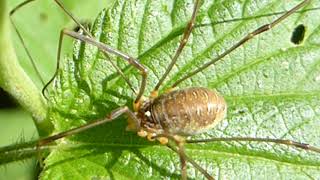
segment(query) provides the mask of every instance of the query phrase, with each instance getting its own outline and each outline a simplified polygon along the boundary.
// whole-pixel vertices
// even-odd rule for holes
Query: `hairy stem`
[[[18,61],[11,41],[9,14],[7,10],[7,0],[2,0],[0,3],[0,61],[0,87],[12,95],[24,109],[31,113],[40,135],[45,135],[52,130],[51,129],[52,126],[50,122],[46,117],[47,111],[47,107],[45,102],[40,92],[32,81],[25,72],[20,65]]]

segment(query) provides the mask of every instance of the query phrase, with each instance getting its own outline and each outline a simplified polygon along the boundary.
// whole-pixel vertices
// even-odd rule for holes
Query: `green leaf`
[[[75,25],[73,22],[54,1],[47,1],[36,0],[17,10],[13,17],[13,19],[27,46],[44,81],[47,82],[52,76],[55,70],[56,64],[58,44],[60,31],[64,28],[75,29]],[[88,1],[84,0],[72,1],[74,0],[62,0],[62,2],[68,10],[72,12],[81,22],[86,22],[91,23],[99,12],[113,0],[108,0],[106,3],[99,0]],[[33,67],[17,35],[13,31],[13,42],[15,47],[16,53],[21,65],[37,86],[41,89],[43,86],[37,76]],[[10,0],[8,3],[10,7],[10,10],[23,1],[19,0]],[[62,47],[67,50],[68,45]],[[82,11],[85,7],[86,11]]]
[[[215,128],[195,138],[224,137],[262,137],[288,139],[320,146],[320,84],[320,38],[319,10],[309,10],[294,14],[270,31],[260,35],[227,56],[221,61],[182,83],[179,87],[200,86],[218,90],[225,97],[228,104],[227,118]],[[180,178],[179,157],[164,146],[149,142],[130,132],[125,132],[126,122],[124,117],[118,120],[84,132],[70,138],[60,140],[58,144],[45,161],[45,168],[41,175],[41,179],[149,179]],[[109,60],[116,62],[137,90],[141,79],[138,71],[112,55],[107,59],[93,47],[76,41],[73,56],[63,60],[63,65],[50,91],[50,117],[54,123],[56,132],[64,131],[104,117],[117,107],[126,105],[131,108],[135,95],[111,65]],[[192,0],[174,1],[157,1],[145,0],[131,1],[119,0],[108,10],[102,11],[96,20],[92,32],[98,40],[139,59],[149,70],[148,85],[144,96],[148,96],[157,81],[163,73],[177,47],[185,26],[191,15],[193,5]],[[320,179],[320,155],[313,152],[270,143],[221,142],[193,145],[186,145],[187,154],[217,179],[309,179]],[[267,14],[289,10],[302,1],[292,1],[284,3],[277,1],[249,1],[241,2],[232,0],[219,3],[207,0],[203,2],[196,21],[199,26],[193,32],[188,43],[160,92],[162,92],[182,76],[225,51],[248,33],[280,16]],[[290,42],[291,35],[295,27],[303,23],[307,28],[304,42],[298,46]],[[189,164],[188,177],[196,179],[205,178]],[[314,1],[303,9],[308,9],[320,6],[319,1]],[[233,21],[224,21],[241,18]]]

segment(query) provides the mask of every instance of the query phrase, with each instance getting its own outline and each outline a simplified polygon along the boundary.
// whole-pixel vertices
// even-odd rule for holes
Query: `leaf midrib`
[[[238,153],[232,150],[228,151],[224,151],[216,150],[215,149],[210,147],[203,149],[203,146],[198,147],[194,146],[188,146],[186,149],[187,153],[192,156],[192,154],[210,154],[210,156],[217,157],[235,158],[248,159],[252,159],[256,160],[257,158],[261,160],[262,161],[268,161],[275,162],[282,165],[287,165],[295,167],[311,167],[320,170],[320,166],[320,162],[318,162],[319,165],[316,165],[317,161],[313,161],[316,163],[314,164],[297,162],[297,163],[292,162],[294,161],[281,161],[281,159],[279,159],[269,158],[265,156],[261,156],[253,154],[248,153],[244,154],[242,153]],[[61,145],[64,147],[58,147],[59,151],[63,150],[67,146],[69,146],[66,148],[72,148],[72,146],[75,146],[77,148],[85,147],[87,148],[91,146],[97,148],[97,147],[101,148],[105,148],[122,147],[124,151],[128,150],[129,152],[130,148],[134,149],[138,148],[139,149],[152,147],[150,148],[158,148],[162,150],[167,147],[165,147],[162,145],[148,145],[134,144],[106,143],[85,143],[77,141],[70,143],[68,143],[69,145],[64,145],[66,144]],[[76,143],[77,145],[74,144]],[[129,149],[124,149],[127,148]]]

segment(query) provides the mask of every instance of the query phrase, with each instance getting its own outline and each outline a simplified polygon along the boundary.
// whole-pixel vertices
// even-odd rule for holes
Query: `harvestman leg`
[[[137,103],[140,99],[144,91],[146,83],[147,70],[138,61],[119,51],[113,49],[99,42],[94,40],[91,35],[74,16],[67,10],[64,7],[59,0],[54,0],[63,10],[89,37],[84,36],[75,32],[64,30],[61,33],[59,41],[59,45],[57,59],[57,69],[58,71],[60,64],[60,56],[63,38],[64,34],[80,40],[91,44],[96,46],[102,50],[105,54],[110,53],[117,55],[123,58],[139,70],[140,70],[143,78],[139,92],[135,101]],[[139,121],[136,117],[133,112],[126,107],[122,107],[112,112],[109,118],[102,120],[95,121],[91,123],[57,134],[40,140],[37,147],[47,144],[61,138],[75,134],[86,130],[104,123],[109,122],[121,115],[125,113],[132,119],[136,122],[138,128]],[[188,39],[193,28],[197,10],[198,10],[200,1],[201,0],[197,0],[195,4],[192,19],[189,23],[186,29],[182,40],[169,68],[164,76],[162,81],[163,81],[172,68],[185,45],[186,45]],[[177,152],[180,157],[182,173],[182,178],[185,179],[187,178],[186,167],[186,159],[209,178],[211,176],[205,173],[207,172],[203,169],[195,162],[192,159],[188,158],[184,152],[184,148],[181,144]],[[33,64],[34,62],[29,51],[26,46],[23,39],[18,30],[12,18],[11,21],[27,53]],[[10,13],[10,17],[20,8],[31,2],[36,0],[26,0],[14,8]],[[54,76],[52,78],[44,87],[42,91],[43,95],[46,88],[53,80],[57,74],[57,70]],[[112,61],[110,61],[120,74],[124,77],[122,71],[115,66]],[[130,83],[125,79],[132,89],[133,89]],[[38,73],[38,74],[41,79],[40,73]],[[34,68],[37,69],[34,64]],[[159,82],[159,86],[162,84]]]
[[[277,139],[265,138],[261,138],[241,137],[231,137],[229,138],[213,138],[209,139],[191,140],[185,140],[185,143],[194,143],[215,142],[221,142],[221,141],[225,142],[230,141],[239,141],[260,142],[269,142],[273,143],[286,145],[306,150],[312,151],[318,153],[320,153],[320,148],[303,143],[293,141],[289,140]],[[179,148],[178,150],[170,145],[166,145],[180,156],[180,160],[188,161],[190,163],[198,170],[208,179],[214,179],[213,177],[208,174],[206,170],[205,170],[200,166],[192,159],[188,157],[185,153],[183,144],[181,144],[181,142],[175,140]],[[159,137],[163,136],[171,139],[174,138],[166,135],[159,135]],[[182,177],[186,176],[186,171],[182,171]]]
[[[320,153],[320,148],[304,143],[294,141],[290,140],[279,139],[263,138],[243,137],[232,137],[228,138],[213,138],[209,139],[191,140],[185,140],[184,144],[185,143],[196,143],[215,142],[219,142],[224,141],[222,142],[239,141],[260,142],[267,142],[286,145],[294,147],[305,150],[314,151],[312,152]],[[176,140],[173,136],[165,135],[158,135],[158,137],[166,137],[174,140],[178,146],[178,150],[174,147],[169,144],[167,146],[178,154],[179,154],[181,163],[188,161],[190,163],[198,170],[208,179],[213,179],[213,177],[208,174],[206,170],[205,170],[200,166],[192,159],[188,157],[185,153],[184,147],[182,143]],[[182,169],[182,177],[186,177],[186,170],[183,170],[183,167]]]
[[[101,120],[97,120],[79,127],[68,130],[46,138],[40,139],[37,145],[37,149],[42,146],[46,144],[50,143],[58,139],[79,133],[86,130],[111,121],[123,114],[128,114],[129,118],[133,120],[138,131],[140,126],[140,121],[135,115],[129,108],[125,106],[126,107],[121,107],[111,112],[111,114],[106,118]],[[144,74],[147,75],[146,68],[135,59],[117,50],[115,50],[106,45],[91,38],[83,35],[76,32],[65,29],[63,29],[60,34],[59,42],[59,46],[57,54],[57,69],[59,69],[59,65],[62,45],[64,35],[66,35],[79,40],[90,44],[96,46],[100,50],[105,53],[110,53],[119,56],[125,60],[139,70]],[[144,91],[145,86],[146,76],[143,77],[139,93],[135,101],[136,104],[140,99]],[[40,151],[39,152],[38,157],[41,157]],[[40,159],[40,166],[42,166],[42,162]],[[56,71],[54,78],[58,71]],[[44,88],[48,85],[47,84]]]
[[[135,122],[137,128],[139,127],[140,123],[139,119],[136,116],[127,106],[126,106],[116,109],[109,114],[106,118],[99,120],[94,121],[79,127],[68,130],[49,137],[45,138],[39,140],[38,146],[42,146],[50,143],[61,138],[73,135],[84,131],[89,129],[100,125],[105,123],[110,122],[119,117],[120,115],[125,114],[131,119]]]
[[[271,29],[278,24],[284,20],[292,14],[307,4],[311,0],[305,0],[299,4],[269,24],[264,25],[253,31],[247,35],[237,43],[223,53],[217,57],[213,59],[199,68],[186,75],[177,81],[172,85],[172,88],[176,87],[178,84],[200,72],[216,62],[224,57],[242,45],[256,36]],[[200,140],[187,140],[186,143],[197,143],[206,142],[229,141],[247,141],[264,142],[268,142],[287,145],[302,149],[313,151],[319,153],[320,153],[320,148],[315,147],[308,144],[297,142],[289,140],[278,139],[264,138],[239,137],[237,137],[231,138],[233,137],[229,138],[216,138]]]
[[[73,135],[87,130],[100,125],[110,122],[122,115],[125,114],[132,120],[133,120],[135,124],[137,129],[139,128],[140,122],[139,120],[133,112],[126,106],[122,107],[120,107],[111,112],[106,118],[94,121],[81,126],[56,134],[55,135],[40,139],[37,144],[36,148],[38,152],[38,158],[40,163],[40,167],[44,167],[43,166],[41,158],[41,152],[40,147],[49,144],[54,141],[59,139]]]
[[[199,68],[182,77],[182,78],[176,81],[172,86],[172,88],[174,88],[179,84],[185,80],[192,77],[193,76],[207,68],[211,65],[215,63],[239,47],[244,44],[258,35],[271,29],[277,25],[291,15],[304,6],[311,1],[309,0],[304,0],[304,1],[297,5],[293,8],[288,11],[284,14],[272,22],[268,24],[266,24],[260,27],[248,34],[238,42],[217,57],[206,63]]]
[[[229,138],[215,138],[199,140],[186,140],[186,143],[197,143],[208,142],[212,142],[225,141],[223,142],[230,141],[242,141],[261,142],[269,142],[273,143],[286,145],[291,146],[302,149],[307,150],[313,151],[319,153],[320,153],[320,148],[303,143],[293,141],[289,140],[280,139],[262,138],[241,137],[231,137]]]
[[[142,76],[142,80],[138,94],[135,100],[135,103],[138,103],[142,96],[144,92],[146,85],[147,73],[147,69],[136,59],[120,51],[114,49],[94,39],[87,36],[85,36],[76,32],[65,29],[63,29],[60,34],[59,45],[57,57],[57,69],[59,69],[60,56],[61,52],[62,44],[64,35],[66,35],[79,40],[90,44],[95,46],[101,50],[102,52],[107,54],[110,53],[118,56],[125,60],[134,67],[140,71]],[[54,74],[53,78],[56,76],[57,72],[56,70],[55,76]],[[50,82],[43,88],[45,89]]]
[[[11,22],[13,25],[15,30],[18,35],[21,42],[22,42],[25,49],[28,54],[29,57],[31,57],[30,53],[29,52],[29,51],[25,45],[24,41],[21,35],[21,34],[17,28],[12,17],[15,13],[16,12],[21,8],[36,0],[25,0],[13,8],[10,12],[10,18]],[[69,12],[59,0],[54,0],[57,5],[75,22],[80,28],[81,29],[89,36],[91,36],[90,32],[73,16],[71,12]],[[33,58],[29,58],[31,59]]]
[[[200,72],[216,62],[224,57],[251,39],[258,35],[271,29],[282,21],[301,8],[307,4],[311,0],[305,0],[299,4],[271,23],[262,26],[247,35],[237,43],[223,53],[217,57],[213,59],[199,68],[186,75],[177,81],[172,85],[172,88],[175,88],[178,84]],[[320,152],[320,149],[309,145],[288,140],[275,139],[261,138],[251,138],[245,137],[247,138],[219,138],[203,140],[186,141],[186,143],[195,143],[217,141],[247,141],[268,142],[272,142],[280,144],[283,144],[317,152]],[[175,64],[177,59],[181,52],[193,28],[197,10],[197,6],[196,4],[193,16],[188,25],[185,31],[182,39],[178,49],[171,63],[168,68],[168,69],[159,81],[154,90],[157,91],[161,84],[164,80],[174,64]],[[187,157],[183,149],[182,151],[179,145],[179,151],[168,145],[168,147],[178,153],[180,157],[182,164],[186,161],[185,160],[189,161],[193,165],[205,175],[207,172],[200,167],[196,167],[198,165],[192,163],[193,160]],[[182,178],[186,172],[184,169],[183,164],[182,167]],[[209,174],[209,178],[206,176],[208,179],[212,178]]]
[[[13,16],[19,9],[36,0],[25,0],[19,4],[10,11],[10,20],[18,36],[18,37],[22,44],[31,62],[33,67],[35,70],[37,75],[43,84],[45,84],[45,83],[39,71],[36,66],[35,62],[31,55],[31,54],[26,45],[24,40],[15,23],[14,24]],[[66,9],[64,7],[60,1],[58,0],[54,0],[69,17],[71,17],[76,24],[88,35],[91,36],[90,34],[84,26]]]
[[[205,170],[200,166],[191,158],[188,157],[185,153],[185,152],[178,149],[178,150],[173,146],[168,144],[167,147],[170,148],[170,149],[178,154],[179,154],[180,158],[180,163],[182,158],[185,162],[187,161],[191,164],[204,175],[207,179],[211,180],[215,179],[210,175],[208,174],[206,170]],[[181,172],[182,174],[182,180],[185,177],[187,177],[187,174],[186,170]]]
[[[179,147],[178,152],[180,160],[181,172],[181,179],[183,180],[187,180],[187,164],[185,156],[182,155],[185,155],[184,146],[182,145],[180,146]]]
[[[165,79],[172,69],[181,53],[187,43],[191,33],[195,25],[195,22],[198,11],[200,6],[200,1],[202,0],[196,0],[195,4],[194,5],[192,16],[185,30],[182,38],[181,38],[179,46],[174,55],[171,61],[171,62],[166,69],[165,73],[162,76],[155,87],[153,91],[153,92],[157,92],[159,88],[164,81]]]
[[[181,173],[181,179],[187,179],[187,166],[186,162],[188,162],[192,165],[193,165],[195,169],[196,169],[200,172],[209,180],[213,180],[214,178],[204,169],[196,162],[191,158],[189,158],[185,152],[185,148],[184,145],[186,141],[185,140],[185,139],[179,136],[177,136],[165,133],[166,134],[157,134],[157,135],[153,137],[155,139],[164,137],[169,139],[176,144],[176,146],[172,146],[170,142],[166,144],[166,146],[178,154],[180,159]]]
[[[165,73],[164,73],[156,85],[152,93],[154,93],[153,96],[157,96],[158,92],[157,92],[161,85],[172,69],[181,53],[187,43],[191,33],[195,25],[195,22],[196,18],[200,5],[201,0],[196,0],[194,4],[192,15],[192,16],[186,28],[185,29],[183,36],[180,41],[179,46],[174,55],[171,61],[171,62],[166,69]],[[187,178],[187,165],[186,163],[187,157],[185,153],[183,144],[181,143],[177,143],[178,147],[177,151],[175,148],[168,145],[169,148],[173,150],[178,154],[180,158],[181,170],[181,179],[186,180]],[[213,179],[209,174],[190,158],[188,158],[188,161],[192,164],[200,171],[209,179]]]
[[[12,18],[15,12],[17,12],[19,9],[36,0],[26,0],[19,4],[14,8],[10,11],[10,19],[15,31],[16,31],[17,35],[23,46],[27,54],[27,55],[31,62],[33,67],[35,70],[37,75],[41,81],[44,86],[42,90],[42,93],[44,97],[46,97],[44,92],[48,85],[53,81],[57,74],[58,70],[58,68],[57,68],[55,72],[53,77],[46,83],[44,83],[44,81],[40,73],[35,64],[35,62],[31,55],[30,51],[28,49],[22,36]],[[94,38],[93,37],[89,31],[80,23],[70,11],[68,11],[60,1],[61,0],[54,0],[55,3],[72,19],[80,28],[84,33],[85,34],[92,38]],[[136,90],[135,90],[130,82],[127,77],[126,78],[122,71],[113,61],[109,61],[111,64],[117,71],[120,75],[126,82],[134,93],[137,94]],[[103,53],[108,60],[107,53]],[[59,62],[57,62],[57,67],[60,67],[59,66]]]
[[[196,0],[194,4],[192,15],[190,20],[188,23],[187,27],[186,27],[182,38],[180,41],[179,46],[174,55],[171,61],[171,62],[166,69],[165,73],[164,73],[156,85],[152,93],[154,93],[153,96],[157,96],[158,92],[157,92],[161,85],[172,69],[181,53],[187,43],[191,33],[195,25],[196,16],[199,9],[201,0]],[[182,143],[178,143],[178,151],[174,151],[179,154],[180,159],[181,171],[181,178],[182,180],[186,180],[187,178],[187,172],[186,155],[184,151],[184,147]],[[168,147],[172,149],[169,145]],[[200,166],[199,167],[202,169]]]

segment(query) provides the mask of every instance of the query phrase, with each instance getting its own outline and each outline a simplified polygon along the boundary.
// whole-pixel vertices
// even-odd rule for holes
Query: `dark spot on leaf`
[[[305,36],[306,28],[303,24],[301,24],[297,26],[294,30],[291,37],[291,42],[297,45],[301,44],[303,41]]]
[[[263,76],[266,78],[268,78],[268,74],[264,73],[263,72]]]
[[[244,109],[240,109],[238,112],[238,114],[244,114],[246,111]]]
[[[42,22],[46,22],[48,19],[48,15],[47,14],[42,12],[42,14],[41,12],[39,16],[40,16],[41,23]]]

